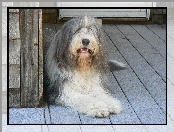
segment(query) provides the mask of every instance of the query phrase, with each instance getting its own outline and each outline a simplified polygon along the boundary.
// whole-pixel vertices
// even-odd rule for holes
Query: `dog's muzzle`
[[[82,39],[82,44],[83,46],[77,50],[77,53],[80,54],[85,54],[83,55],[87,54],[85,55],[89,54],[92,55],[94,52],[90,49],[88,47],[89,43],[90,45],[90,40],[85,38],[86,39]]]

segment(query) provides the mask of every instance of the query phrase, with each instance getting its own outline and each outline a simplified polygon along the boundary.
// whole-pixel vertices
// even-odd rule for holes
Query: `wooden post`
[[[43,75],[40,75],[41,73],[39,69],[39,66],[42,66],[42,57],[38,57],[43,53],[38,53],[43,51],[39,48],[39,44],[43,41],[39,41],[39,14],[40,14],[38,9],[20,9],[19,21],[20,21],[20,28],[21,48],[20,53],[21,57],[20,59],[21,73],[20,71],[21,79],[21,107],[38,107],[41,97],[43,89],[39,88],[39,83],[41,83],[43,82],[39,80],[39,75],[40,77]],[[41,65],[38,64],[41,63]],[[40,58],[41,60],[38,59]]]

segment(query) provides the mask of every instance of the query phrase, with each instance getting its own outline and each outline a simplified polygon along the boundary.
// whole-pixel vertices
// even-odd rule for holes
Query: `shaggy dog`
[[[45,92],[46,92],[46,98],[50,104],[51,103],[60,104],[66,106],[76,109],[78,112],[83,113],[89,116],[96,117],[107,117],[111,113],[120,113],[122,109],[119,101],[111,96],[107,89],[106,80],[109,73],[110,68],[124,68],[125,65],[116,61],[108,61],[108,58],[106,50],[106,43],[103,30],[100,25],[95,18],[87,16],[83,16],[72,19],[64,24],[62,28],[56,33],[50,45],[46,55],[46,60],[45,67],[47,75],[50,81],[49,85]]]

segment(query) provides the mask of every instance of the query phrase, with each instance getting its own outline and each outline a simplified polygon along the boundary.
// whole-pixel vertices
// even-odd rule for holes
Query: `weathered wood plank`
[[[9,13],[9,38],[12,39],[20,38],[19,27],[19,13]]]
[[[38,38],[38,10],[36,9],[21,9],[20,12],[20,27],[21,47],[21,91],[21,106],[24,107],[37,107],[39,104],[39,100],[38,98],[39,94],[38,87],[39,83],[38,76]]]
[[[143,124],[165,124],[166,122],[165,114],[162,111],[151,96],[134,72],[129,72],[125,70],[121,71],[121,74],[114,74],[116,77],[124,93],[128,99],[135,111],[139,118]],[[137,68],[135,66],[138,64],[142,64],[139,66],[146,64],[145,60],[140,56],[138,52],[134,49],[129,41],[125,39],[123,34],[120,35],[120,34],[116,28],[117,27],[111,26],[104,26],[104,28],[106,32],[112,40],[112,41],[122,54],[126,60],[133,70]],[[162,105],[165,111],[165,105],[163,105],[163,103],[165,104],[165,99],[166,99],[163,91],[165,87],[163,85],[162,90],[160,89],[154,89],[157,91],[154,93],[157,93],[161,95],[159,99],[157,98],[159,101],[162,98]],[[152,86],[151,89],[153,92],[154,86]],[[151,71],[147,73],[149,74]]]
[[[156,35],[151,31],[144,25],[131,25],[139,34],[140,35],[152,45],[158,52],[160,54],[165,58],[166,58],[166,43]]]
[[[42,108],[36,108],[38,109],[34,108],[10,108],[9,111],[9,124],[45,124],[44,113],[44,109]]]
[[[154,24],[152,25],[146,25],[146,28],[147,26],[149,30],[150,30],[160,38],[161,38],[165,43],[167,38],[166,37],[166,33],[167,33],[165,29],[160,26],[162,25],[158,25]]]
[[[9,43],[9,64],[20,64],[20,47],[21,43],[20,39],[11,40],[10,38]]]
[[[78,112],[72,109],[66,108],[62,106],[52,105],[49,106],[49,107],[51,118],[51,124],[81,124],[81,122],[79,118]]]
[[[122,32],[125,36],[124,37],[129,40],[137,51],[138,49],[138,51],[142,57],[146,59],[146,60],[155,70],[162,78],[166,83],[166,56],[164,59],[151,45],[144,39],[129,25],[117,25],[117,27],[121,33]],[[135,24],[134,27],[136,27]],[[160,39],[159,37],[158,39]]]
[[[9,107],[20,107],[20,88],[10,88],[9,91],[9,98],[8,96],[9,100]]]
[[[10,88],[9,91],[9,107],[20,107],[20,45],[19,23],[19,13],[14,10],[10,10],[9,13],[9,47],[9,80],[9,84],[8,88]]]
[[[10,64],[9,67],[9,88],[20,88],[20,65],[18,64]]]
[[[9,9],[9,12],[15,13],[19,13],[19,9]]]
[[[39,92],[39,93],[38,97],[39,95],[39,100],[41,101],[41,105],[43,105],[44,101],[43,100],[43,47],[44,49],[43,45],[43,41],[42,26],[42,9],[39,9],[38,11],[39,19],[38,17],[39,21],[38,19],[39,23],[38,24],[39,28],[39,32],[38,30],[39,33],[38,40],[39,38],[38,43],[39,52],[38,50],[39,54],[39,59],[38,57],[39,61],[38,59],[39,65],[38,63],[39,67],[38,71],[39,73],[39,78],[38,76],[39,80],[39,82],[38,86],[39,84],[39,90],[38,88]]]

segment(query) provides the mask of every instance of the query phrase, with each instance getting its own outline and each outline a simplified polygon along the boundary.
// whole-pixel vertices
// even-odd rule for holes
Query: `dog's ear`
[[[123,63],[116,60],[110,60],[108,61],[109,65],[111,71],[123,70],[127,68],[125,63],[124,65]]]

